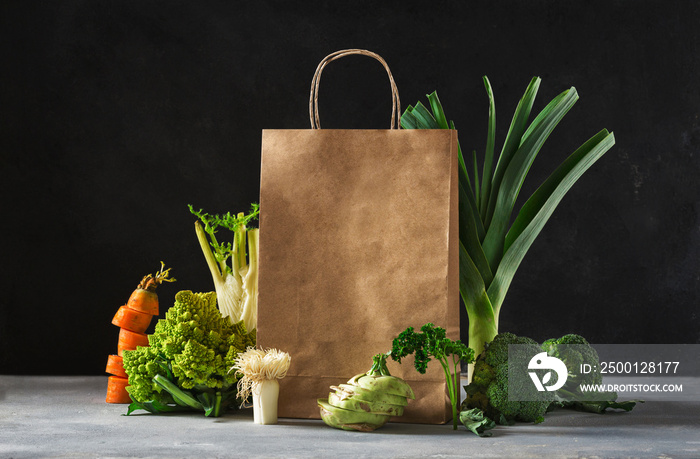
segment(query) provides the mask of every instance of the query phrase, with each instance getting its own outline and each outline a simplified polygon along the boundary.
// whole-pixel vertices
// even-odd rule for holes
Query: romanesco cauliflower
[[[228,372],[234,363],[238,353],[255,344],[255,331],[248,334],[242,322],[234,325],[222,317],[217,307],[215,292],[195,293],[188,291],[179,291],[175,297],[175,304],[156,325],[154,333],[148,336],[150,347],[138,347],[135,351],[124,351],[124,367],[129,377],[128,391],[134,402],[130,405],[128,413],[136,409],[143,409],[155,413],[185,409],[204,410],[206,415],[218,416],[236,399],[236,372]]]

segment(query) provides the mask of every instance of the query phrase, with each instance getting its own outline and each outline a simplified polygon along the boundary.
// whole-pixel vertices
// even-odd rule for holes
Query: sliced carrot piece
[[[128,377],[128,376],[123,367],[123,357],[116,355],[109,355],[108,360],[105,371],[110,374],[121,377]]]
[[[149,325],[153,316],[150,314],[132,309],[125,305],[119,308],[111,323],[117,326],[134,332],[141,333],[145,332]]]
[[[118,341],[118,356],[123,356],[123,350],[135,350],[137,346],[144,346],[144,347],[149,345],[147,335],[142,333],[136,333],[123,328],[120,331]]]
[[[116,376],[109,376],[108,381],[106,400],[107,403],[123,404],[130,403],[132,401],[126,389],[128,382],[127,378]]]
[[[126,306],[131,309],[152,315],[159,315],[159,305],[158,296],[156,292],[140,288],[134,290],[129,299]]]

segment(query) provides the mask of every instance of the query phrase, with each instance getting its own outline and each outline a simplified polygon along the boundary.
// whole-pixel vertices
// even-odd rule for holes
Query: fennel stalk
[[[246,227],[248,223],[258,216],[259,210],[258,205],[253,205],[250,214],[238,213],[235,217],[228,213],[222,216],[206,214],[201,211],[195,211],[190,204],[190,211],[201,219],[195,222],[195,232],[213,279],[219,309],[223,317],[228,317],[233,324],[243,321],[245,328],[249,332],[257,328],[257,305],[258,291],[257,284],[259,247],[258,242],[259,229]],[[215,235],[220,226],[234,232],[232,243],[219,243]]]

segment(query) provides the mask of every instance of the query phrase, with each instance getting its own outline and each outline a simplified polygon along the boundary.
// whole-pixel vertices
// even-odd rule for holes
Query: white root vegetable
[[[255,424],[277,424],[277,412],[279,389],[278,380],[285,377],[291,362],[291,357],[288,353],[273,349],[266,350],[253,348],[249,348],[246,352],[239,354],[232,369],[242,376],[238,383],[238,393],[241,400],[246,400],[252,395],[253,399],[254,419]]]
[[[278,419],[277,413],[279,390],[279,384],[277,380],[263,380],[254,384],[252,393],[253,397],[254,423],[263,425],[276,424]]]

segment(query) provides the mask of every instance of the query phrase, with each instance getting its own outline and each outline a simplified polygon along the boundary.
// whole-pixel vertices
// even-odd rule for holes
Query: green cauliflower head
[[[196,293],[189,291],[180,291],[175,296],[175,304],[165,313],[165,318],[158,321],[153,334],[149,336],[149,347],[125,352],[125,368],[129,377],[129,392],[136,401],[143,402],[153,400],[166,402],[168,394],[163,391],[163,395],[152,380],[157,373],[167,377],[170,371],[182,389],[215,390],[226,390],[238,382],[234,372],[228,372],[234,363],[238,353],[255,344],[255,331],[248,333],[242,323],[233,324],[226,318],[222,317],[216,306],[216,292]]]
[[[154,375],[163,374],[165,370],[158,364],[159,359],[156,351],[150,347],[143,347],[139,346],[136,350],[130,350],[124,351],[123,358],[123,365],[129,379],[129,384],[126,388],[127,391],[134,400],[141,401],[155,401],[163,403],[170,403],[170,395],[164,392],[153,382]]]

